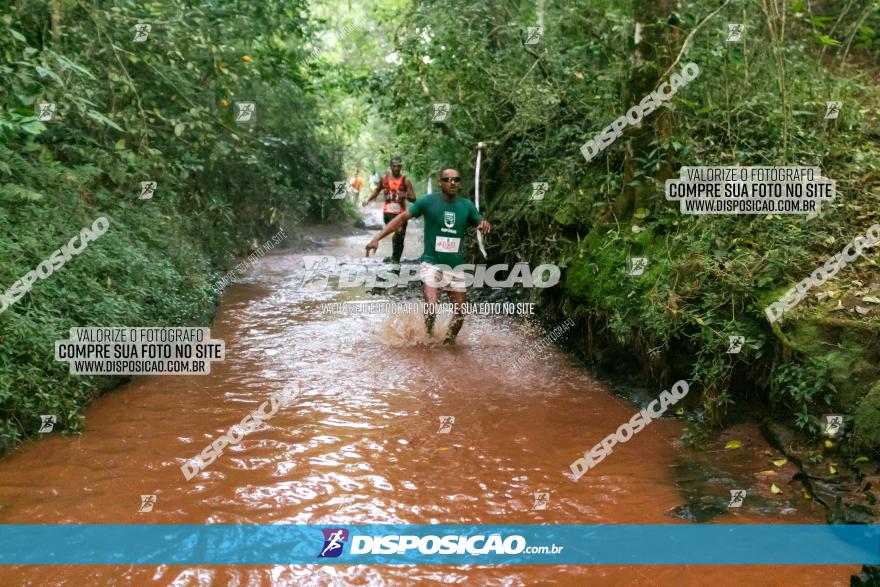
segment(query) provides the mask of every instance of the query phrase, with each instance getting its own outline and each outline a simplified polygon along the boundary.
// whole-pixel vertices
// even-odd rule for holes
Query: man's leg
[[[452,319],[446,336],[443,342],[444,345],[450,345],[454,344],[456,338],[463,325],[464,319],[463,305],[466,303],[466,292],[462,291],[450,291],[449,294],[455,307],[454,314]]]
[[[427,306],[425,310],[425,319],[426,329],[429,336],[433,336],[433,332],[436,318],[436,314],[440,288],[444,286],[443,275],[439,272],[435,266],[423,261],[420,265],[420,276],[423,283],[423,289],[425,301]]]
[[[395,241],[397,235],[396,231],[392,236],[392,254],[391,259],[392,263],[397,263],[394,252],[396,248]],[[390,222],[396,218],[396,215],[394,214],[383,213],[383,220],[386,227]],[[387,263],[387,257],[386,260]]]
[[[399,264],[403,252],[406,229],[406,223],[404,223],[395,233],[392,238],[392,263]]]
[[[427,305],[425,312],[425,322],[427,334],[433,337],[433,331],[436,318],[436,309],[438,301],[438,289],[429,285],[425,282],[423,285],[424,298]]]

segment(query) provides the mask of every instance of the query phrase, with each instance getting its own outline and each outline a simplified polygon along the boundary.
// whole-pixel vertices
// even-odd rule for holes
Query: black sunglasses
[[[440,181],[444,183],[450,183],[448,182],[456,183],[460,183],[462,178],[458,176],[454,176],[456,177],[446,177],[440,178]]]

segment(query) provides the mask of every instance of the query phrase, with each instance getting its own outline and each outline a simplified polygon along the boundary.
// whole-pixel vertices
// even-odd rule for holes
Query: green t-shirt
[[[419,199],[409,207],[408,211],[415,219],[424,215],[424,251],[420,261],[438,265],[446,265],[452,268],[465,263],[464,250],[464,236],[467,228],[478,225],[483,219],[473,203],[465,197],[457,196],[451,201],[447,201],[441,194],[433,193]]]

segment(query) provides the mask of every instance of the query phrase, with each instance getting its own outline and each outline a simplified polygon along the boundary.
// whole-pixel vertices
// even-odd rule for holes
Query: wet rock
[[[854,420],[855,431],[855,440],[858,445],[867,449],[876,449],[880,448],[880,380],[871,389],[857,407]]]
[[[880,566],[876,565],[863,565],[861,574],[852,576],[850,583],[851,587],[880,587]]]
[[[730,477],[718,470],[693,460],[687,460],[675,464],[672,468],[677,487],[686,501],[684,505],[679,506],[670,511],[668,515],[695,523],[704,523],[712,520],[728,511],[729,495],[730,489],[737,489],[737,483]]]
[[[638,406],[639,409],[644,409],[652,402],[657,399],[658,393],[656,389],[640,386],[635,382],[620,378],[615,382],[614,389],[614,394],[625,399]],[[670,410],[662,416],[667,419],[674,415],[674,410]]]
[[[848,503],[842,497],[838,495],[829,509],[828,514],[828,522],[832,524],[872,524],[876,520],[873,510],[863,505],[856,503]]]
[[[679,506],[670,511],[670,516],[688,521],[694,523],[705,523],[727,512],[727,501],[711,496],[702,496],[684,505]]]
[[[676,485],[685,503],[670,511],[668,515],[696,523],[704,523],[723,515],[731,516],[742,515],[772,518],[806,513],[821,514],[816,505],[802,497],[802,487],[792,478],[799,472],[792,462],[773,465],[772,461],[782,456],[768,450],[757,427],[742,425],[727,431],[741,441],[741,448],[728,450],[724,447],[726,443],[724,438],[720,438],[704,449],[692,453],[672,467],[672,474],[676,481]],[[730,507],[732,490],[746,490],[746,496],[740,504]],[[774,483],[783,490],[782,494],[775,494],[770,490]]]
[[[829,523],[842,524],[873,524],[880,518],[880,510],[877,506],[877,498],[871,490],[878,480],[876,472],[870,475],[867,471],[875,466],[867,462],[854,467],[847,464],[851,457],[840,452],[840,447],[836,442],[829,448],[820,443],[777,423],[765,422],[762,426],[762,431],[769,442],[797,465],[801,472],[797,475],[817,501],[828,508],[827,517]],[[831,473],[832,464],[835,472]]]

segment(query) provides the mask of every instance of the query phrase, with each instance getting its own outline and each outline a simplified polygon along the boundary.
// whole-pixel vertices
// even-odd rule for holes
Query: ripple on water
[[[88,410],[84,434],[80,438],[56,436],[29,443],[0,462],[0,502],[6,523],[439,523],[670,523],[669,512],[686,503],[686,493],[703,491],[676,485],[676,464],[694,459],[689,451],[673,442],[681,433],[680,421],[656,421],[576,483],[565,477],[570,463],[633,415],[635,407],[614,395],[555,349],[536,350],[543,334],[510,318],[468,316],[455,349],[439,346],[449,318],[441,316],[434,339],[426,337],[422,316],[349,316],[321,313],[321,303],[334,300],[375,300],[362,290],[297,292],[303,269],[302,255],[280,252],[265,256],[253,269],[252,282],[234,285],[225,292],[211,335],[226,341],[227,358],[206,377],[143,377],[97,400]],[[713,567],[485,567],[279,566],[260,567],[119,567],[3,568],[4,584],[52,584],[62,572],[70,585],[122,584],[205,585],[303,585],[457,583],[497,585],[568,584],[627,585],[635,582],[660,585],[755,584],[844,584],[855,568],[763,567],[758,569]],[[276,392],[299,381],[304,390],[237,447],[229,447],[190,482],[185,480],[179,467]],[[748,521],[822,522],[822,515],[795,501],[774,511],[757,511]],[[332,242],[320,253],[359,258],[367,237],[361,235]],[[158,495],[155,512],[137,514],[141,493]],[[547,511],[531,511],[535,491],[551,493]],[[405,257],[416,258],[418,242],[417,231],[408,234]],[[456,416],[450,433],[438,434],[440,416]],[[537,355],[518,371],[511,367],[530,349]],[[711,466],[727,471],[729,456],[714,455]],[[705,482],[712,487],[731,477],[721,472]],[[391,251],[386,240],[379,257]]]

